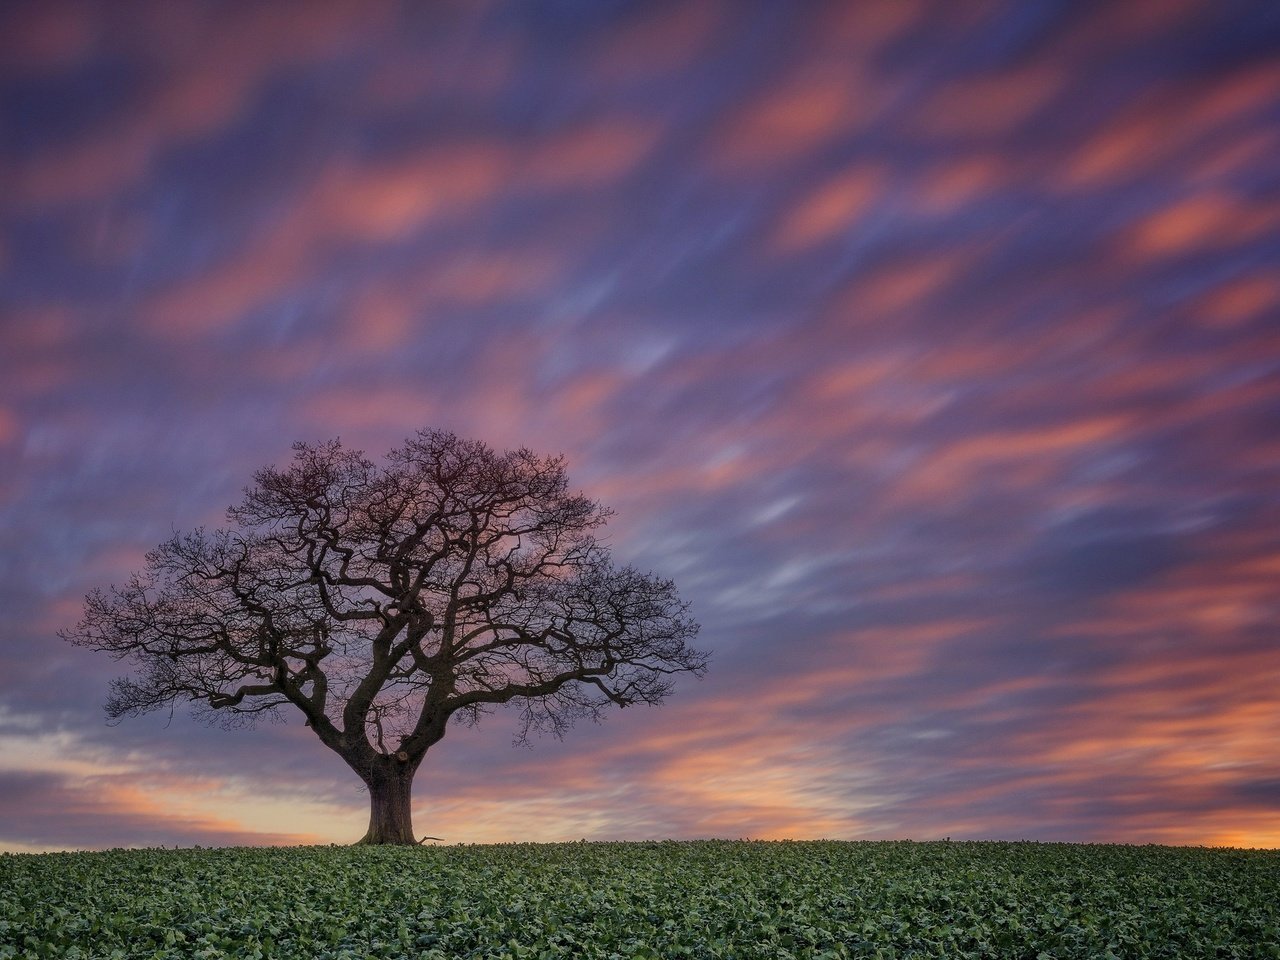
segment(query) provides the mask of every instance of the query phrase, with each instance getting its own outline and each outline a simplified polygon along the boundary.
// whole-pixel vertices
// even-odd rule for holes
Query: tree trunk
[[[364,777],[370,796],[371,810],[368,830],[358,844],[416,844],[412,826],[411,799],[412,781],[418,765],[401,754],[388,756],[378,755]]]

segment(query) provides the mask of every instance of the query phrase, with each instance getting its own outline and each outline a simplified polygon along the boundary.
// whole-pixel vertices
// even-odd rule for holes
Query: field
[[[130,851],[0,856],[0,958],[444,958],[685,958],[1006,957],[1010,958],[1141,957],[1280,957],[1280,851],[1017,843],[805,842],[700,841],[696,842],[535,844],[401,848],[336,847]]]

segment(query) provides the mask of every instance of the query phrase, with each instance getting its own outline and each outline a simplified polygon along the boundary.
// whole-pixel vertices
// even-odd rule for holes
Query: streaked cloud
[[[428,759],[418,782],[419,826],[450,840],[695,836],[992,837],[1276,846],[1277,738],[1280,410],[1279,18],[1268,3],[907,3],[546,5],[216,4],[185,0],[129,9],[61,2],[10,4],[0,16],[0,703],[0,848],[348,841],[364,820],[359,784],[298,725],[226,732],[160,716],[105,729],[97,705],[116,666],[56,641],[87,588],[124,579],[171,529],[217,523],[256,467],[285,458],[292,440],[336,437],[376,455],[423,425],[567,455],[575,481],[619,511],[610,538],[619,556],[675,577],[703,624],[714,667],[659,711],[630,712],[527,751],[511,750],[503,717],[450,735]]]

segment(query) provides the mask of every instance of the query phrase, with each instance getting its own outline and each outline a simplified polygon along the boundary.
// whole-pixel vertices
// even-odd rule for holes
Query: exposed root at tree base
[[[403,840],[384,840],[372,839],[367,835],[351,844],[357,846],[377,846],[382,845],[397,846],[406,846],[421,845],[429,841],[444,842],[444,838],[433,836],[425,835],[420,839],[415,841],[411,839]]]

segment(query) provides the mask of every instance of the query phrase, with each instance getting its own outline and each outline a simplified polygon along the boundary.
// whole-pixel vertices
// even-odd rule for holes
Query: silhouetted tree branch
[[[444,431],[420,431],[378,465],[337,442],[295,445],[292,465],[260,469],[241,503],[228,510],[229,528],[176,534],[147,555],[145,570],[121,586],[88,594],[81,622],[63,638],[131,662],[136,672],[113,682],[106,713],[116,720],[188,700],[217,717],[250,722],[296,707],[323,743],[341,756],[369,785],[373,806],[368,842],[414,842],[407,809],[413,773],[455,713],[471,723],[492,706],[521,701],[520,739],[536,728],[559,734],[576,719],[599,716],[608,707],[659,703],[670,693],[675,675],[704,672],[707,655],[688,646],[698,629],[671,581],[614,564],[595,535],[611,515],[603,506],[568,489],[564,460],[521,450],[502,453]]]

